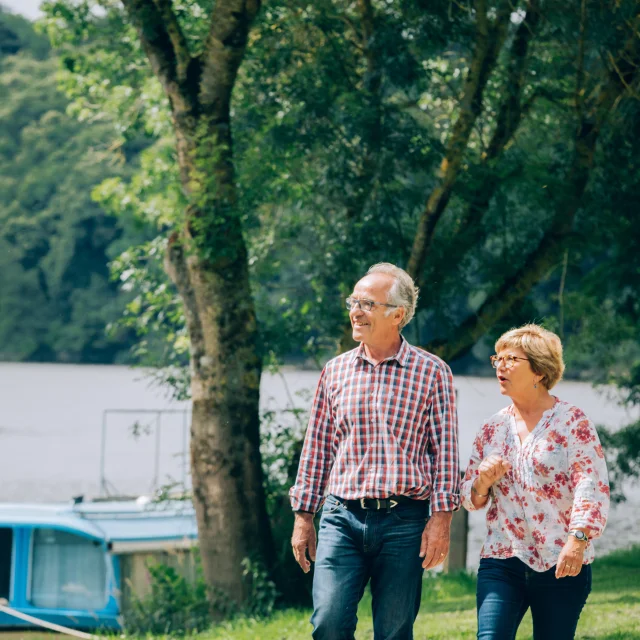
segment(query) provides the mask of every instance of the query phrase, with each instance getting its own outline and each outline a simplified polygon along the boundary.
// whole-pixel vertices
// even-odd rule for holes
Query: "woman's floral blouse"
[[[600,536],[605,526],[609,507],[609,489],[607,471],[603,451],[593,424],[580,409],[556,398],[556,404],[544,413],[540,421],[521,445],[517,431],[513,405],[498,412],[483,425],[475,439],[471,457],[461,488],[463,503],[468,510],[476,510],[471,501],[471,486],[478,474],[478,468],[482,460],[491,454],[499,454],[512,465],[511,470],[491,487],[486,518],[488,532],[480,557],[499,558],[518,557],[537,571],[545,571],[554,566],[572,528],[588,528],[590,539]],[[584,556],[585,565],[594,560],[593,544],[589,541]]]

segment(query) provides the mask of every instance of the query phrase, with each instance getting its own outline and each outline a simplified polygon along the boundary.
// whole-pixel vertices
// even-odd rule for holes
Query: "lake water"
[[[0,464],[3,501],[26,502],[64,501],[81,494],[89,498],[110,493],[137,495],[150,493],[158,486],[174,481],[187,482],[188,404],[172,401],[164,391],[154,386],[142,370],[116,366],[0,363]],[[493,379],[461,376],[455,379],[458,398],[461,462],[466,464],[475,433],[483,420],[507,404]],[[261,388],[262,408],[278,412],[277,424],[292,423],[287,408],[307,408],[320,372],[284,368],[281,374],[264,374]],[[629,423],[639,415],[617,405],[611,391],[597,391],[587,383],[562,382],[554,390],[554,394],[582,408],[596,423],[615,428]],[[600,552],[640,543],[638,521],[640,490],[631,486],[626,503],[612,508],[605,536],[595,544]],[[484,515],[474,512],[470,515],[469,566],[475,568],[484,533]]]

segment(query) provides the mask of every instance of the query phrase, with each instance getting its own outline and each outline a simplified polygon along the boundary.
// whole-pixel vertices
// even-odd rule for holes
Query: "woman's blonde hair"
[[[528,324],[519,328],[515,328],[503,334],[497,341],[495,345],[496,353],[509,348],[518,348],[525,352],[528,358],[533,372],[544,377],[539,381],[548,389],[553,388],[561,379],[565,368],[562,344],[559,337],[554,333],[534,324]]]

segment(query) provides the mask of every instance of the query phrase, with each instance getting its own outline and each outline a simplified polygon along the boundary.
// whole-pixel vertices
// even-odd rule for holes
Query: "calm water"
[[[0,363],[0,463],[3,501],[64,501],[78,494],[94,497],[108,492],[133,495],[148,493],[157,486],[175,481],[188,481],[184,452],[188,434],[187,404],[172,401],[161,389],[154,387],[142,371],[119,366],[57,365]],[[466,463],[474,435],[481,422],[506,404],[493,379],[457,376],[461,460]],[[281,375],[264,374],[262,382],[262,406],[278,412],[278,424],[292,421],[291,414],[283,411],[292,407],[307,408],[320,372],[285,369]],[[610,392],[598,392],[586,383],[563,382],[553,391],[557,396],[579,406],[597,423],[615,427],[631,422],[637,415],[617,405]],[[632,487],[626,504],[613,508],[605,535],[595,544],[602,551],[640,542],[637,513],[640,506],[640,490]],[[475,568],[484,533],[483,514],[474,513],[470,515],[469,566]],[[150,411],[168,410],[159,417]]]

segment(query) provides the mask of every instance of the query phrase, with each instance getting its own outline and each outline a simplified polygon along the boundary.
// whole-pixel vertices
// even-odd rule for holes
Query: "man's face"
[[[404,310],[400,308],[393,309],[389,316],[384,315],[390,307],[374,305],[370,311],[365,311],[354,305],[350,312],[353,339],[357,342],[373,345],[381,344],[393,340],[398,333],[398,326],[402,319]],[[360,300],[369,300],[381,303],[387,303],[389,292],[394,282],[393,277],[387,274],[375,273],[364,277],[356,285],[350,297]]]

